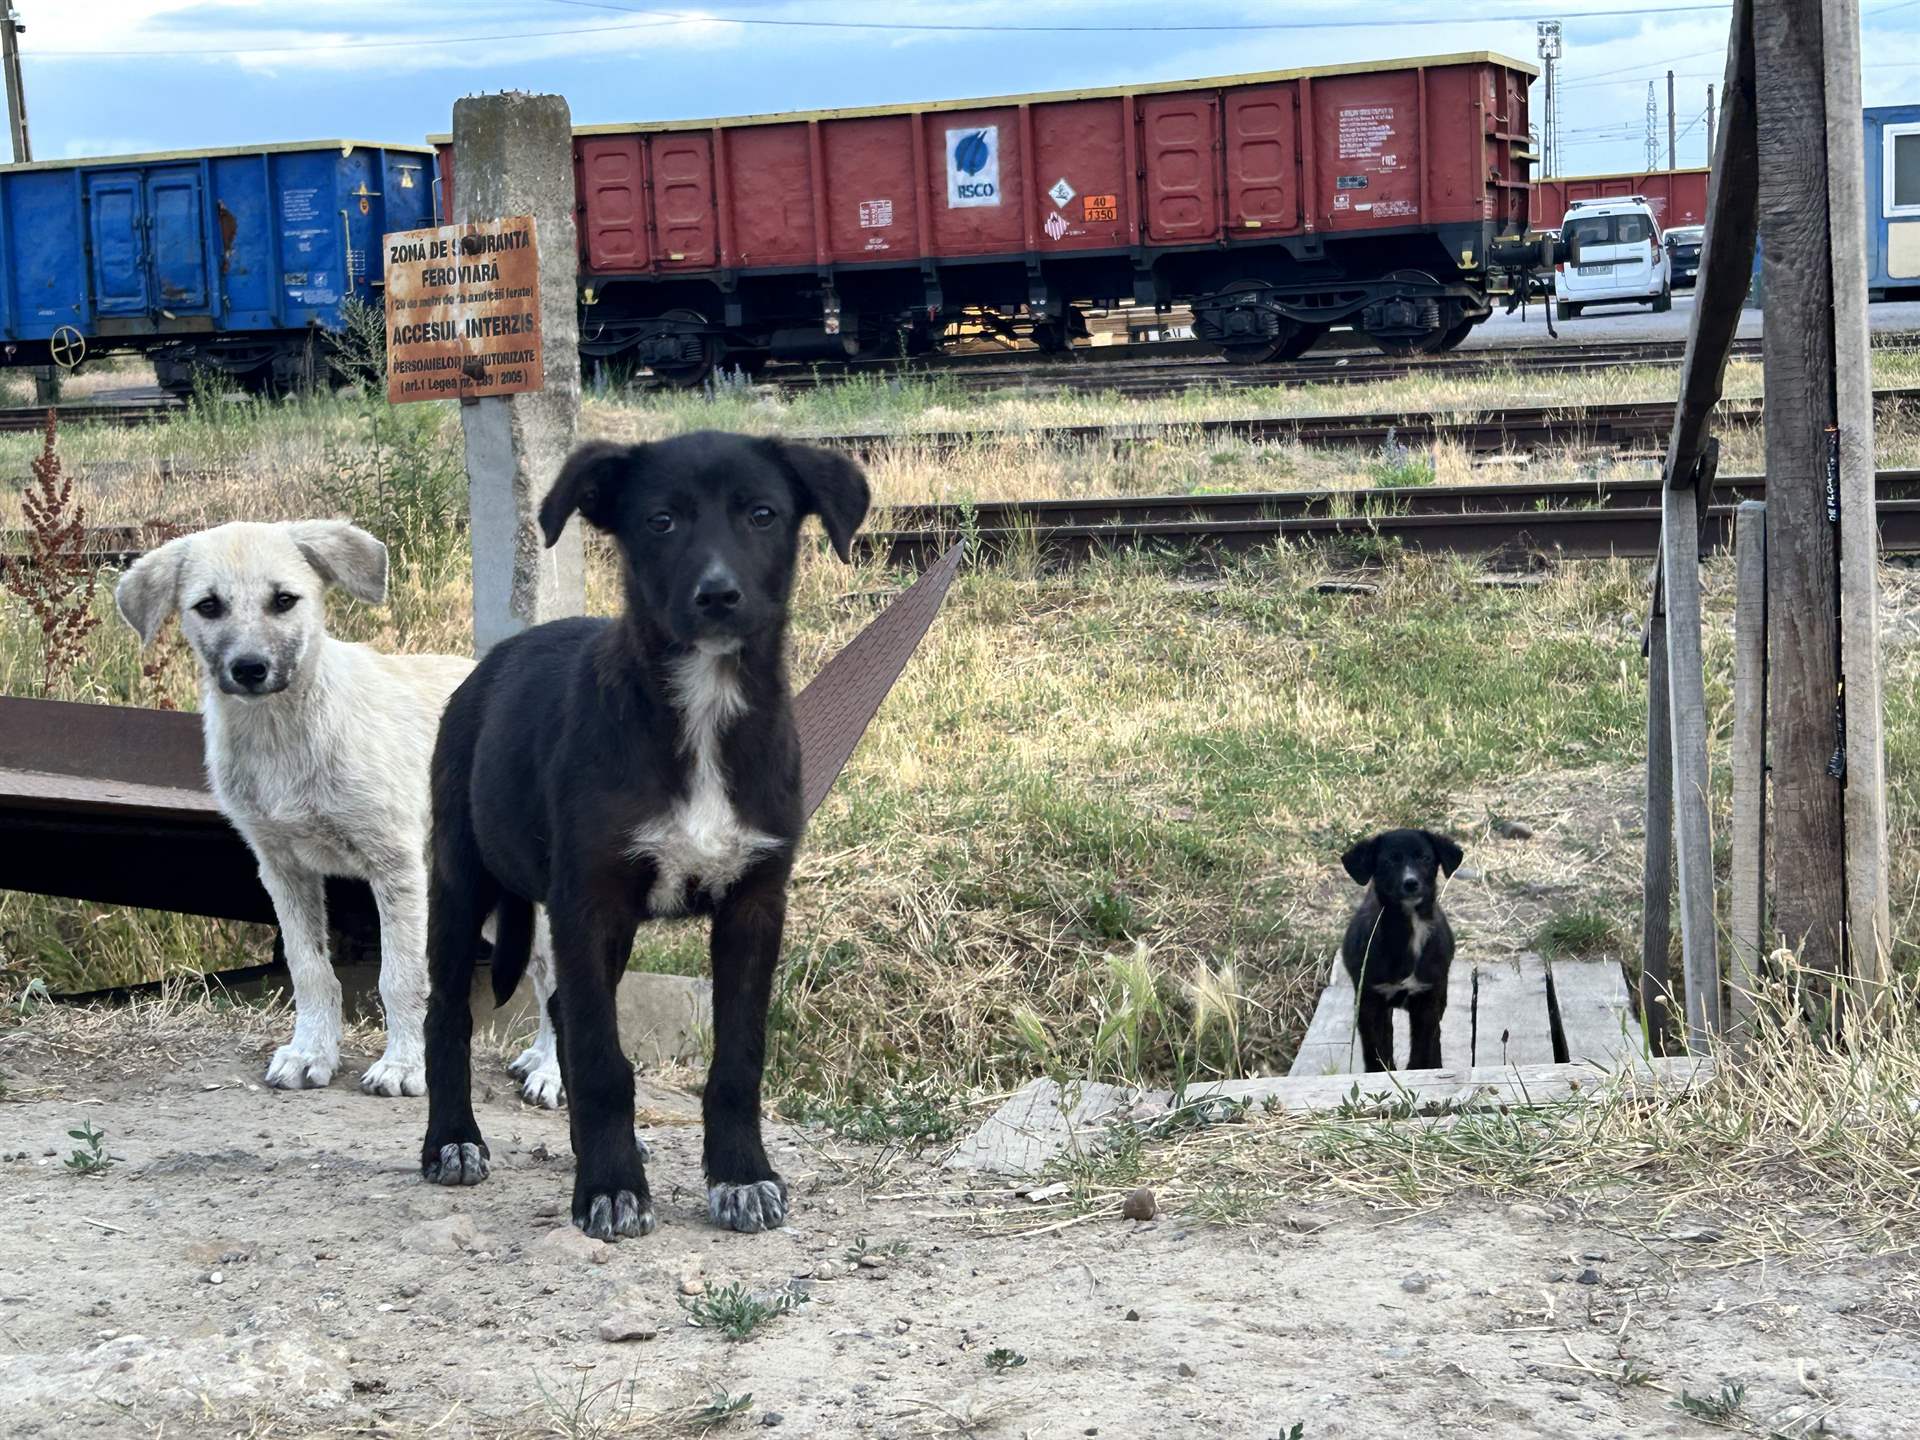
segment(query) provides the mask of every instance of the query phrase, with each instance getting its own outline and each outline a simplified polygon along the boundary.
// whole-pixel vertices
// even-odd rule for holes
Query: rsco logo
[[[999,146],[997,125],[947,130],[946,137],[948,202],[950,207],[998,206],[999,202]]]

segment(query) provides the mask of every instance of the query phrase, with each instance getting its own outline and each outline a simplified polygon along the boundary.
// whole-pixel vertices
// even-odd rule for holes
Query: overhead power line
[[[501,33],[419,36],[391,39],[326,40],[249,46],[90,50],[33,50],[33,59],[164,57],[206,57],[341,50],[402,49],[604,34],[695,25],[908,33],[1052,34],[1267,33],[1459,26],[1459,18],[1428,17],[1270,22],[1095,25],[1087,24],[987,24],[842,20],[718,15],[644,9],[582,0],[548,0],[552,3],[576,3],[588,8],[645,17],[637,22]],[[1726,10],[1725,2],[1676,6],[1557,12],[1556,19],[1602,19]],[[1498,19],[1529,23],[1533,16],[1516,12]]]

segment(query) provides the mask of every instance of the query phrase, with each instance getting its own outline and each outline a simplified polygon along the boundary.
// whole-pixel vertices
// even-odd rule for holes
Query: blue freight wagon
[[[162,386],[189,390],[196,366],[224,372],[251,390],[278,393],[325,379],[332,337],[343,330],[343,305],[350,299],[377,304],[383,282],[383,234],[434,224],[433,153],[430,149],[337,140],[0,166],[0,364],[71,366],[87,355],[132,351],[151,356]]]
[[[1866,108],[1865,117],[1866,188],[1869,292],[1875,300],[1904,291],[1920,291],[1920,103]]]

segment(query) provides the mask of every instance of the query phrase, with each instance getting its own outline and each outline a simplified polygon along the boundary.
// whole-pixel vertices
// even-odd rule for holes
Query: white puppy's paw
[[[399,1059],[390,1055],[386,1055],[369,1066],[361,1076],[359,1083],[363,1092],[387,1097],[420,1096],[426,1093],[426,1077],[423,1059]]]
[[[544,1063],[557,1063],[554,1053],[551,1049],[535,1044],[528,1047],[506,1065],[509,1073],[518,1078],[524,1079]]]
[[[526,1103],[550,1110],[557,1110],[566,1103],[565,1088],[557,1059],[549,1055],[542,1064],[522,1073],[522,1094]]]
[[[292,1043],[278,1048],[269,1064],[265,1079],[269,1086],[278,1089],[324,1088],[329,1084],[337,1064],[337,1056],[331,1057],[315,1054]]]

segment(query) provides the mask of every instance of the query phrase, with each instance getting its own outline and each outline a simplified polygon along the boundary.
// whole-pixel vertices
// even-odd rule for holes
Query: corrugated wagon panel
[[[1150,243],[1189,244],[1215,239],[1220,234],[1219,193],[1214,158],[1218,148],[1218,102],[1213,91],[1148,97],[1140,103],[1145,190],[1146,237]]]
[[[1227,184],[1227,227],[1229,235],[1258,239],[1267,234],[1296,232],[1301,222],[1298,114],[1298,87],[1289,83],[1230,91],[1226,94],[1225,129]]]
[[[1056,252],[1117,247],[1128,243],[1136,188],[1126,170],[1125,104],[1113,98],[1031,106],[1034,162],[1033,202],[1040,214],[1039,249]]]
[[[728,182],[727,199],[737,253],[730,262],[744,267],[796,265],[812,261],[815,253],[814,215],[808,126],[802,124],[776,124],[725,131]]]
[[[1020,109],[1009,107],[952,111],[929,117],[925,126],[929,183],[932,193],[932,241],[935,254],[959,257],[1022,252],[1027,249],[1027,227],[1033,208],[1027,196],[1020,132]]]
[[[1419,216],[1423,136],[1420,127],[1418,81],[1413,71],[1336,77],[1314,83],[1312,93],[1316,183],[1310,196],[1310,211],[1317,229],[1348,230],[1405,226]]]
[[[585,137],[575,142],[576,183],[582,216],[580,235],[588,269],[603,274],[646,270],[652,258],[646,228],[643,146],[640,136]]]
[[[855,263],[883,258],[910,258],[915,255],[916,197],[910,119],[903,116],[826,122],[820,128],[826,179],[826,207],[831,258],[838,263]]]

